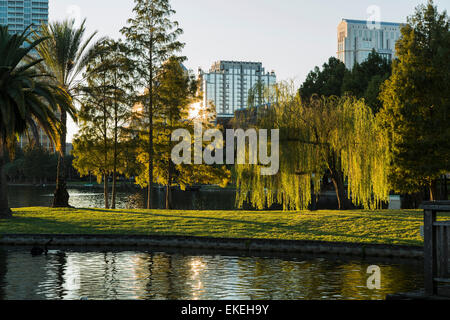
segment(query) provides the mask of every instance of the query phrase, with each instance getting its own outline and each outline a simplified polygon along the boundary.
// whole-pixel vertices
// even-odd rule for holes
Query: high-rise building
[[[0,25],[8,25],[10,33],[20,33],[31,24],[38,26],[43,23],[48,23],[49,0],[0,0]]]
[[[362,20],[355,20],[343,19],[338,28],[338,46],[337,55],[338,59],[345,63],[347,69],[352,69],[356,63],[361,63],[366,60],[373,49],[379,54],[389,60],[396,58],[395,46],[396,42],[400,37],[402,24],[389,22],[382,22],[374,23]]]
[[[235,111],[242,109],[247,108],[248,94],[250,89],[254,88],[258,83],[267,87],[276,84],[276,77],[275,72],[265,72],[261,62],[220,61],[214,63],[209,72],[206,73],[201,70],[199,71],[202,82],[202,88],[204,101],[204,105],[208,105],[212,102],[216,108],[217,118],[232,118]],[[260,98],[256,97],[257,101]]]
[[[49,0],[0,0],[0,25],[7,25],[10,33],[22,33],[29,25],[33,24],[39,26],[43,23],[48,23],[49,4]],[[38,133],[41,146],[49,150],[54,150],[53,144],[42,128],[38,127]],[[29,143],[29,139],[33,139],[32,134],[20,136],[19,145],[21,148],[25,148]]]
[[[49,137],[42,128],[38,127],[38,132],[37,132],[39,139],[39,143],[41,147],[45,149],[50,151],[54,151],[55,150],[54,145],[50,138]],[[29,141],[35,139],[34,135],[29,130],[27,134],[21,135],[18,142],[18,146],[22,149],[24,149],[29,145],[30,145],[32,141]]]

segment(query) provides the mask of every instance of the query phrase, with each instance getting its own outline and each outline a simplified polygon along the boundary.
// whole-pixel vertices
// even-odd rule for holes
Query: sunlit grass
[[[127,210],[77,209],[23,208],[14,210],[14,219],[0,221],[0,234],[122,234],[145,235],[173,235],[232,238],[251,238],[328,241],[337,242],[372,243],[414,245],[422,245],[423,241],[420,235],[420,227],[423,223],[423,214],[422,210],[374,211],[354,210],[356,211],[278,212],[222,211],[178,211],[156,210]]]

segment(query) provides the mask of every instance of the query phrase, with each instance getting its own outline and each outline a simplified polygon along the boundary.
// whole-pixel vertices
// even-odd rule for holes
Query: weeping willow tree
[[[351,201],[356,205],[362,205],[366,208],[375,209],[388,199],[389,189],[386,172],[386,167],[389,160],[386,134],[378,127],[378,121],[364,101],[349,97],[314,97],[309,101],[303,102],[291,83],[281,83],[274,88],[270,103],[271,107],[258,110],[256,119],[252,115],[252,121],[247,121],[246,117],[241,115],[233,125],[241,127],[254,127],[258,129],[280,129],[280,148],[279,152],[280,168],[278,174],[271,176],[260,176],[260,165],[236,165],[237,188],[237,203],[240,208],[247,202],[259,209],[263,209],[275,204],[282,204],[285,210],[301,210],[310,207],[313,198],[319,194],[322,179],[326,173],[331,177],[337,194],[340,209],[346,209],[346,199]],[[347,190],[344,188],[347,181]]]

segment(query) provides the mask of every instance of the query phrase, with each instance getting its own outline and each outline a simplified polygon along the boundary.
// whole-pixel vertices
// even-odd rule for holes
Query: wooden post
[[[440,226],[441,239],[440,249],[440,277],[444,278],[448,278],[449,276],[449,272],[448,261],[449,257],[448,242],[449,241],[448,236],[448,231],[449,225],[444,225]]]
[[[437,287],[434,279],[435,279],[437,271],[436,243],[436,237],[434,231],[434,224],[436,221],[436,211],[430,210],[425,209],[424,214],[424,256],[425,278],[425,294],[431,296],[437,294]]]

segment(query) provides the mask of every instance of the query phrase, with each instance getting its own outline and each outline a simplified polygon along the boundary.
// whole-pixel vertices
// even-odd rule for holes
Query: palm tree
[[[32,42],[27,40],[31,33],[28,28],[21,34],[9,34],[8,27],[0,26],[0,174],[0,218],[12,217],[8,202],[6,178],[3,168],[7,160],[7,156],[13,154],[14,146],[17,136],[23,134],[28,130],[37,132],[36,128],[38,124],[53,141],[57,141],[60,130],[60,124],[55,114],[58,106],[71,112],[71,100],[69,95],[58,87],[53,85],[50,76],[41,72],[38,68],[42,60],[34,58],[30,52],[47,39],[39,38]]]
[[[85,19],[79,27],[75,26],[75,20],[65,20],[61,22],[54,22],[48,25],[43,24],[40,31],[40,35],[36,34],[36,37],[42,36],[50,39],[37,45],[37,52],[44,61],[48,70],[55,78],[56,84],[67,92],[72,99],[73,104],[77,99],[83,80],[81,76],[86,65],[88,53],[88,46],[97,32],[93,33],[83,41],[86,32],[85,23]],[[53,207],[69,207],[69,195],[67,191],[66,178],[66,172],[64,162],[66,150],[67,122],[67,112],[62,108],[60,108],[60,117],[62,129],[62,133],[60,137],[60,142],[61,148],[58,161],[57,180],[53,203]]]

